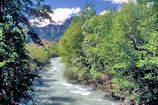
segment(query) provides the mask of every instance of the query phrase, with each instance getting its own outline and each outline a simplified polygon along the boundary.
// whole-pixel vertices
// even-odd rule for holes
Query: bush
[[[28,44],[26,47],[26,48],[29,52],[29,56],[34,59],[38,60],[39,62],[43,63],[47,62],[49,58],[49,53],[44,49],[46,48],[41,48],[39,47],[35,44]]]
[[[77,75],[72,68],[70,69],[68,69],[64,71],[64,77],[68,80],[77,80],[78,76]]]
[[[49,58],[56,56],[57,56],[57,50],[56,45],[55,47],[52,43],[52,46],[46,47],[47,46],[42,47],[32,43],[28,44],[27,44],[25,48],[26,48],[28,52],[30,57],[33,59],[37,60],[39,63],[44,64],[48,62]]]

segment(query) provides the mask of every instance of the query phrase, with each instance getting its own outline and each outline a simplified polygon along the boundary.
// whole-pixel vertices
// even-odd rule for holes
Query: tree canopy
[[[64,35],[60,42],[59,52],[61,50],[63,59],[70,59],[64,61],[69,64],[70,64],[71,68],[67,70],[66,75],[73,76],[69,79],[75,79],[81,82],[94,83],[100,86],[100,84],[106,88],[106,91],[112,93],[112,95],[118,95],[122,97],[126,97],[129,102],[134,102],[140,105],[157,105],[158,101],[158,70],[157,65],[158,47],[157,40],[158,36],[158,32],[157,27],[158,27],[157,14],[157,1],[153,0],[138,0],[137,5],[131,2],[123,5],[122,9],[119,11],[112,12],[99,16],[91,15],[87,17],[84,23],[79,25],[76,28],[73,24],[76,24],[80,22],[74,20],[73,23]],[[71,39],[77,34],[71,34],[72,28],[74,33],[78,32],[76,30],[80,29],[80,34],[79,32],[77,37],[82,37],[82,40],[78,40],[78,38]],[[78,47],[77,51],[81,53],[76,54],[76,46]],[[79,18],[85,17],[82,14]],[[68,42],[70,46],[65,46]],[[86,14],[87,12],[83,11],[85,12],[80,12]],[[67,55],[63,54],[67,51]],[[75,42],[75,48],[74,45]]]
[[[35,76],[35,75],[31,73],[30,63],[30,59],[27,54],[25,49],[25,45],[27,41],[29,33],[30,35],[34,34],[31,29],[30,25],[28,21],[29,18],[34,16],[39,17],[49,18],[48,12],[50,12],[50,7],[41,3],[44,0],[31,1],[33,0],[4,0],[0,2],[0,104],[3,105],[16,105],[20,103],[21,102],[25,102],[30,100],[31,98],[33,88],[32,87],[33,80]]]

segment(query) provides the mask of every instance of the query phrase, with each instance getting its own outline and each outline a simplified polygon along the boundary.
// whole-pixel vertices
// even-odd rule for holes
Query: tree
[[[152,7],[146,7],[146,5],[140,5],[134,6],[130,5],[126,5],[126,7],[122,9],[115,19],[114,28],[114,32],[113,30],[116,39],[114,40],[116,52],[117,55],[114,67],[117,71],[117,73],[124,77],[129,81],[131,82],[130,88],[134,88],[133,94],[134,93],[136,97],[136,102],[141,105],[155,105],[158,103],[157,92],[157,85],[158,81],[157,77],[158,73],[157,64],[157,37],[158,35],[156,27],[156,15],[153,11]]]
[[[6,0],[2,0],[4,1],[1,1],[0,6],[1,10],[0,8],[0,14],[1,18],[0,22],[3,23],[7,23],[7,24],[10,23],[10,21],[18,21],[18,23],[13,24],[13,26],[19,26],[19,24],[18,24],[19,22],[21,26],[23,25],[27,27],[29,31],[28,34],[31,35],[32,40],[36,43],[42,45],[42,43],[40,39],[36,33],[34,33],[30,24],[29,21],[30,18],[34,18],[37,17],[41,19],[46,18],[47,18],[51,21],[54,22],[51,20],[51,16],[50,18],[49,13],[52,13],[50,6],[46,5],[42,3],[45,0],[34,0],[36,1],[28,0],[20,0],[22,1],[14,0],[15,1],[8,0],[10,1]],[[6,22],[8,21],[8,23]]]
[[[130,98],[128,101],[132,101],[137,103],[139,105],[157,105],[158,101],[158,39],[158,25],[157,4],[157,0],[138,0],[138,5],[131,2],[123,5],[122,9],[119,11],[109,13],[102,16],[93,16],[87,15],[89,12],[81,14],[87,20],[78,28],[80,29],[79,34],[70,33],[70,32],[66,34],[61,41],[63,46],[63,56],[69,57],[66,61],[75,69],[72,73],[75,77],[77,74],[77,79],[83,82],[95,81],[96,83],[98,77],[102,79],[102,75],[108,75],[108,80],[103,81],[99,80],[103,84],[110,85],[108,88],[119,92],[119,95]],[[70,26],[71,32],[74,30],[78,30],[76,25],[74,29]],[[78,35],[82,35],[82,40],[78,40]],[[73,25],[79,21],[74,21]],[[80,53],[76,53],[77,49]],[[113,94],[112,90],[112,96],[117,93]],[[78,46],[77,48],[74,46]]]
[[[49,10],[51,9],[48,6],[40,4],[42,3],[40,2],[44,0],[37,0],[37,2],[29,0],[4,0],[0,2],[0,20],[0,71],[0,104],[3,105],[13,105],[18,104],[22,101],[27,101],[31,99],[32,89],[32,85],[35,75],[31,73],[30,63],[29,62],[30,58],[27,56],[26,51],[24,47],[25,46],[28,34],[33,34],[30,25],[28,21],[28,16],[49,17],[47,12],[46,9]]]
[[[85,5],[84,9],[80,12],[80,15],[88,19],[89,18],[90,18],[96,15],[96,12],[93,5],[89,2],[86,2]]]
[[[64,35],[60,41],[59,44],[59,50],[65,62],[69,63],[67,64],[72,64],[71,61],[73,59],[74,59],[81,54],[81,45],[83,38],[83,37],[82,33],[81,28],[85,21],[85,18],[84,18],[80,16],[77,17],[76,16],[69,28],[64,34]]]

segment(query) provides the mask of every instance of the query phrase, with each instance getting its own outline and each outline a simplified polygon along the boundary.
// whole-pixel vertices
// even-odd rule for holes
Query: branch
[[[134,36],[131,35],[128,35],[129,40],[132,41],[134,49],[137,51],[145,51],[149,54],[153,55],[153,52],[148,50],[148,49],[138,47],[137,48],[138,44],[140,45],[144,46],[142,45],[144,44],[140,43],[141,41],[139,39],[139,42],[137,45],[138,40],[137,42],[138,38],[137,40]]]

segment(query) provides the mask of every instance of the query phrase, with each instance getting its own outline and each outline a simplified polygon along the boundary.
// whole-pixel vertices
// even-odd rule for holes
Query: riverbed
[[[63,75],[65,68],[65,67],[60,57],[56,57],[58,58],[54,58],[50,59],[51,65],[51,66],[39,72],[40,79],[35,81],[34,85],[35,91],[34,100],[32,104],[39,105],[117,105],[120,103],[117,101],[112,100],[109,98],[105,97],[105,93],[100,90],[95,90],[91,87],[81,85],[77,85],[69,83],[66,80],[63,76]]]

